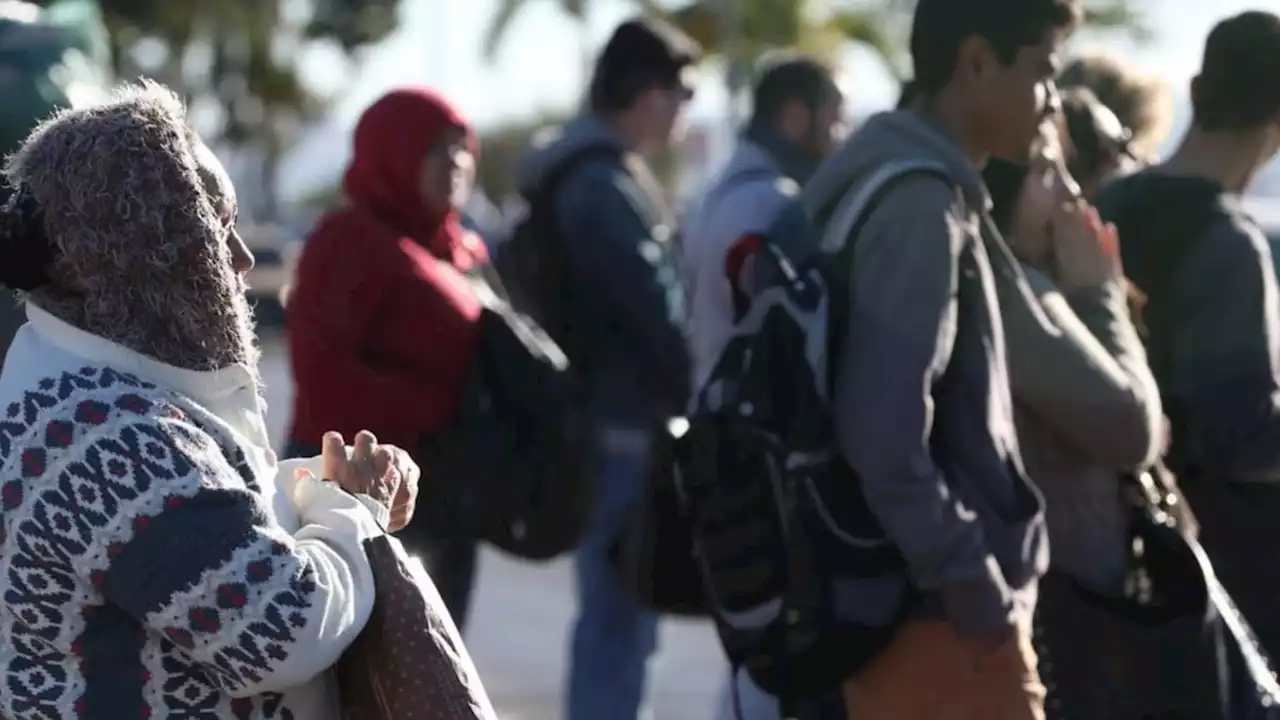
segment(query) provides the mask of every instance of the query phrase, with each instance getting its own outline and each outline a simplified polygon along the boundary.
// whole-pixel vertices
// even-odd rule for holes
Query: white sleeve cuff
[[[301,528],[299,534],[309,526],[317,526],[335,534],[356,534],[361,541],[384,534],[386,525],[380,522],[372,506],[381,507],[369,497],[352,495],[333,483],[324,481],[312,476],[305,476],[298,479],[293,489],[292,500],[299,517]],[[389,523],[389,511],[383,509]]]

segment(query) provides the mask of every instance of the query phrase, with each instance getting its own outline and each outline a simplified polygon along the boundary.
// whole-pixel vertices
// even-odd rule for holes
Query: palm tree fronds
[[[488,25],[482,45],[482,53],[484,58],[491,61],[496,58],[498,50],[517,13],[525,6],[525,0],[502,0]]]

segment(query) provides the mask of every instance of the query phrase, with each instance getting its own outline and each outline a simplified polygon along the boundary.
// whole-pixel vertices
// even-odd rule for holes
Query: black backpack
[[[709,617],[709,613],[700,575],[693,557],[691,528],[679,499],[673,476],[673,468],[681,462],[682,438],[688,427],[686,417],[665,418],[652,432],[652,441],[642,490],[632,504],[622,531],[610,548],[610,556],[623,586],[633,598],[646,608],[661,614],[697,618]],[[775,179],[779,173],[771,167],[754,167],[729,176],[705,196],[700,206],[701,213],[722,201],[727,194],[747,184]]]
[[[533,194],[527,198],[527,206],[495,256],[494,267],[505,288],[512,306],[538,323],[566,352],[572,361],[581,361],[581,354],[574,346],[570,321],[567,316],[564,286],[568,279],[564,261],[564,252],[555,211],[555,198],[560,187],[573,171],[590,160],[604,158],[622,158],[622,153],[616,146],[608,144],[592,144],[578,149],[564,159],[546,176]]]
[[[565,277],[554,212],[554,194],[573,169],[590,158],[621,155],[614,145],[590,145],[576,151],[546,177],[521,218],[496,254],[494,264],[478,268],[469,276],[484,307],[480,323],[480,339],[457,419],[427,444],[425,465],[432,482],[425,483],[419,512],[428,511],[423,528],[482,539],[515,556],[530,560],[548,560],[575,548],[585,531],[595,502],[596,447],[584,410],[587,399],[577,370],[564,350],[568,334],[560,294]]]
[[[425,445],[423,465],[429,481],[423,483],[418,513],[408,531],[478,538],[524,560],[548,560],[575,548],[586,528],[594,502],[593,442],[582,412],[581,389],[563,352],[535,322],[511,308],[501,282],[487,265],[469,275],[483,306],[478,343],[457,418]]]
[[[676,479],[710,611],[732,666],[745,668],[759,687],[780,698],[785,718],[805,699],[832,692],[886,646],[919,597],[906,578],[905,562],[872,514],[859,488],[859,477],[837,453],[830,402],[835,352],[857,352],[841,346],[849,293],[848,281],[852,254],[846,239],[855,236],[868,211],[891,183],[907,175],[932,174],[954,183],[941,166],[916,162],[893,163],[841,199],[830,214],[821,248],[799,268],[765,240],[755,261],[773,263],[779,277],[744,305],[734,333],[706,385],[700,389],[677,455]],[[841,598],[870,590],[887,599],[885,618],[856,619],[843,612]]]

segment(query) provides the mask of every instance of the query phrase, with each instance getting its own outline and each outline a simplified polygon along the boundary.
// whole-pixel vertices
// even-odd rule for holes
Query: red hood
[[[400,88],[386,94],[365,111],[355,129],[353,156],[344,179],[344,191],[354,206],[375,216],[398,234],[406,235],[427,246],[435,253],[444,255],[460,241],[461,227],[455,212],[440,218],[428,212],[421,198],[420,181],[422,164],[442,135],[449,129],[460,128],[467,131],[470,145],[475,153],[475,138],[467,121],[457,109],[437,94],[424,88]]]

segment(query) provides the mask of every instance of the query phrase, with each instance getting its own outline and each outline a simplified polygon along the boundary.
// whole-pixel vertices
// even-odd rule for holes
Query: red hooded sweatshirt
[[[424,160],[449,128],[466,129],[474,150],[475,141],[464,118],[442,98],[424,89],[398,89],[381,98],[364,113],[355,130],[353,157],[343,182],[349,205],[324,217],[307,239],[299,261],[287,314],[287,334],[296,389],[291,440],[296,444],[318,445],[324,432],[335,429],[349,439],[362,428],[373,432],[378,439],[413,451],[426,438],[443,427],[456,413],[476,342],[480,307],[461,273],[488,259],[482,240],[462,227],[456,213],[433,217],[425,207],[419,191]]]

